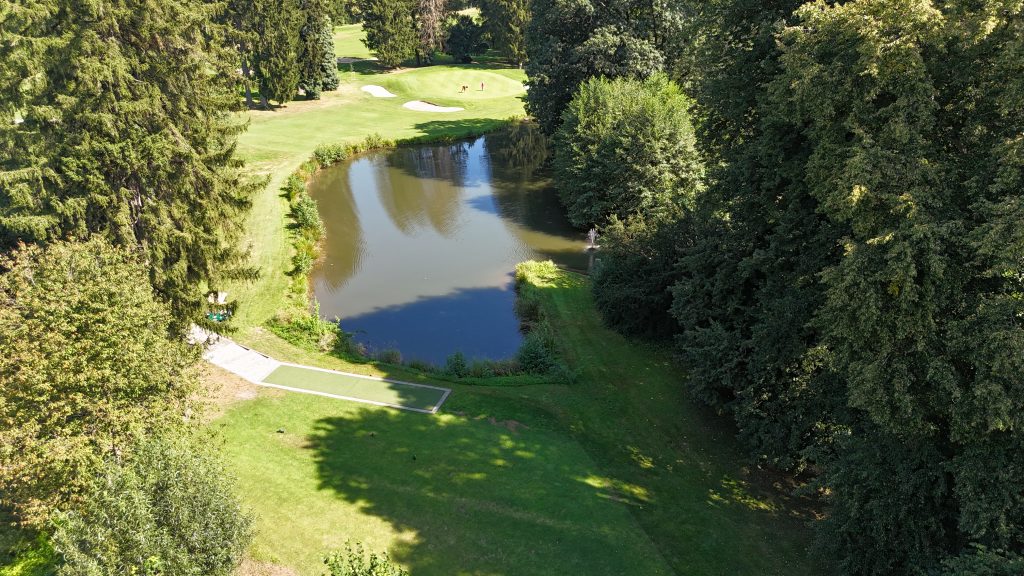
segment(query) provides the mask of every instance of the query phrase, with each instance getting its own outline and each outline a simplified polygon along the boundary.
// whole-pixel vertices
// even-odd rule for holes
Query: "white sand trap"
[[[392,98],[397,96],[383,87],[375,85],[364,85],[361,89],[375,97],[382,98]]]
[[[422,101],[410,101],[403,104],[403,107],[411,110],[427,112],[441,112],[446,113],[462,111],[465,109],[464,108],[458,107],[444,107]]]

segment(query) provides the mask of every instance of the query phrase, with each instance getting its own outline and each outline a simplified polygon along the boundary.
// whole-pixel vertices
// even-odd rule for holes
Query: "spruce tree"
[[[481,14],[485,31],[490,37],[492,47],[498,50],[512,63],[521,67],[526,61],[527,57],[526,42],[526,29],[530,19],[530,4],[528,0],[486,0],[480,3]]]
[[[252,58],[255,78],[258,84],[262,107],[267,107],[270,101],[275,101],[281,104],[293,99],[296,95],[300,80],[300,31],[304,21],[296,0],[252,0],[249,15],[251,29],[255,37]]]
[[[302,51],[300,57],[301,72],[299,85],[309,99],[319,99],[321,91],[329,91],[337,89],[339,83],[333,38],[333,29],[324,0],[306,0],[303,6],[305,22],[300,35]]]
[[[418,38],[414,17],[418,5],[416,0],[361,0],[359,5],[363,20],[363,27],[366,33],[364,44],[375,54],[382,65],[389,68],[397,67],[405,60],[416,55]]]
[[[204,318],[205,290],[220,287],[227,280],[254,275],[238,245],[250,197],[258,184],[244,177],[234,156],[237,135],[245,126],[233,113],[240,105],[237,62],[225,45],[228,30],[211,20],[219,7],[196,0],[166,0],[158,3],[128,0],[90,4],[56,0],[0,12],[0,28],[7,40],[0,42],[0,169],[0,244],[7,250],[19,242],[46,243],[65,238],[101,235],[117,245],[139,249],[149,270],[149,279],[158,296],[170,304],[177,329]]]

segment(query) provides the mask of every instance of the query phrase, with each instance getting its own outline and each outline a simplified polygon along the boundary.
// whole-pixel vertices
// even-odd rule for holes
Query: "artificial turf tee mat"
[[[263,383],[288,389],[292,389],[398,408],[431,413],[436,412],[450,391],[444,388],[349,374],[328,370],[287,364],[283,364],[263,379]]]

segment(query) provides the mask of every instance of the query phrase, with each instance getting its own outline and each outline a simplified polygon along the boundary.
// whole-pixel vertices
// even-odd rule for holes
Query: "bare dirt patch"
[[[201,372],[200,381],[201,387],[199,400],[204,404],[203,419],[207,421],[215,420],[221,416],[233,405],[239,402],[253,399],[261,394],[268,395],[283,395],[282,391],[259,387],[223,369],[204,361],[201,365]]]
[[[290,568],[267,562],[262,562],[246,558],[234,572],[234,576],[298,576],[298,572]]]

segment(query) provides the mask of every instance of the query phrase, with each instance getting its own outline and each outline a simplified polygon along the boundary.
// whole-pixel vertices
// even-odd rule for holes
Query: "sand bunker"
[[[375,97],[382,98],[392,98],[397,96],[383,87],[375,85],[364,85],[361,89]]]
[[[420,101],[410,101],[403,104],[403,107],[411,110],[427,112],[443,112],[445,113],[462,111],[465,108],[457,107],[444,107],[435,105],[428,102]]]

